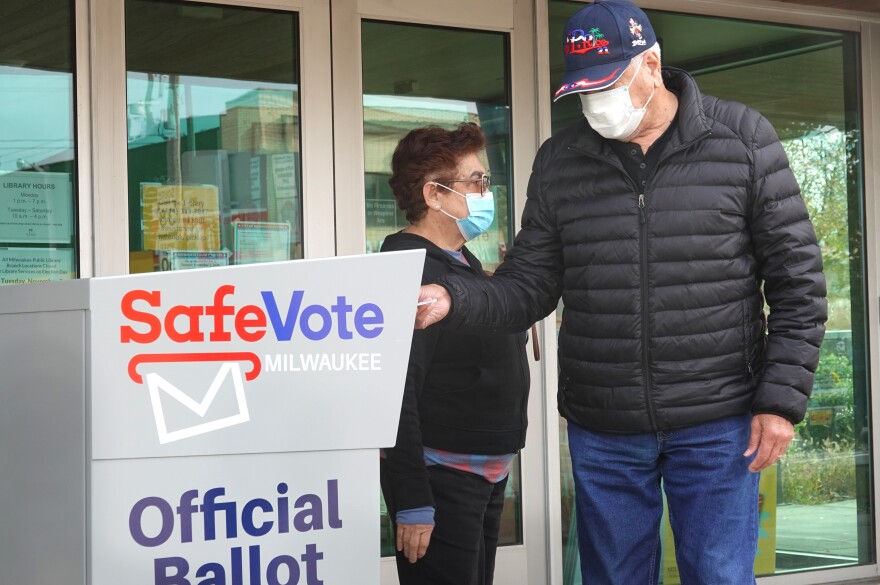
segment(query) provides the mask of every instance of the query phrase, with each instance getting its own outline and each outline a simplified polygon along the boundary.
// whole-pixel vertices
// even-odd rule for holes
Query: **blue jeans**
[[[584,585],[657,585],[661,561],[660,524],[663,510],[661,482],[666,495],[682,585],[747,585],[755,583],[753,568],[758,536],[758,474],[747,471],[751,459],[743,457],[750,434],[751,415],[746,414],[665,432],[642,434],[616,434],[590,431],[568,422],[569,443],[575,484],[579,547]]]

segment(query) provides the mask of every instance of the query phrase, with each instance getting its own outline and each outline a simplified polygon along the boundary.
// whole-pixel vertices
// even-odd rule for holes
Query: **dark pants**
[[[501,515],[507,478],[494,485],[478,475],[436,465],[428,466],[429,479],[435,502],[435,525],[426,555],[413,564],[399,551],[396,556],[400,585],[492,585]],[[396,533],[395,515],[397,510],[391,490],[383,489],[388,510]]]

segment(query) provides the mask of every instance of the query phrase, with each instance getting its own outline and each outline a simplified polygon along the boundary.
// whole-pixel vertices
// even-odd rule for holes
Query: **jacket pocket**
[[[749,299],[747,298],[740,301],[742,341],[742,346],[741,350],[744,369],[748,377],[753,377],[753,367],[751,358],[753,342],[751,331],[751,326],[749,316]]]
[[[720,223],[726,231],[743,231],[746,227],[746,217],[745,213],[737,210],[727,209],[720,209],[719,212]]]

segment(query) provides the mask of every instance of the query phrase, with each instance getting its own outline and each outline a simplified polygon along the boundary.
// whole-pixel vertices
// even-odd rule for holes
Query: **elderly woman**
[[[504,493],[511,461],[524,445],[529,378],[525,350],[526,335],[469,335],[436,327],[414,332],[396,446],[385,451],[381,464],[382,491],[395,528],[398,573],[401,585],[480,585],[492,583]],[[476,124],[463,124],[451,132],[434,126],[413,130],[399,142],[393,156],[391,186],[398,205],[412,225],[386,238],[381,251],[424,249],[426,254],[422,283],[432,283],[442,275],[452,273],[487,279],[479,261],[463,244],[485,231],[493,220],[494,206],[485,169],[478,156],[486,143],[482,132]]]

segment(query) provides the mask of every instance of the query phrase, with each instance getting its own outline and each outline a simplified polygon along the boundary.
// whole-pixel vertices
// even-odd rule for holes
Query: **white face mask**
[[[627,138],[633,134],[643,119],[649,104],[654,94],[654,90],[642,108],[635,108],[632,101],[629,90],[643,62],[642,58],[632,79],[629,84],[612,90],[578,94],[581,101],[583,113],[591,127],[604,138],[621,140]]]

